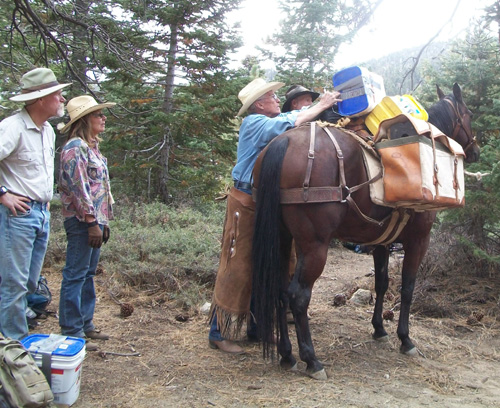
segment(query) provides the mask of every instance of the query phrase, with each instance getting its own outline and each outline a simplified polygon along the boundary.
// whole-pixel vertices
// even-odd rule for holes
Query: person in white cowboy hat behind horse
[[[102,243],[106,243],[110,236],[109,222],[113,217],[112,200],[107,160],[99,150],[100,135],[105,129],[106,117],[102,110],[114,106],[115,103],[97,103],[92,96],[84,95],[71,99],[67,105],[70,121],[59,129],[63,133],[68,133],[67,140],[61,151],[59,186],[62,204],[62,210],[67,238],[66,264],[62,272],[63,278],[61,284],[59,308],[59,322],[62,334],[81,338],[106,340],[110,337],[95,327],[93,320],[96,300],[94,281]],[[87,342],[87,350],[97,350],[97,344]]]
[[[19,340],[29,335],[26,314],[27,304],[26,295],[36,290],[46,251],[50,232],[50,220],[49,203],[53,195],[55,136],[52,126],[46,121],[50,118],[63,116],[65,100],[61,90],[71,84],[59,84],[52,70],[45,68],[36,68],[24,74],[21,79],[21,91],[9,100],[24,103],[24,107],[18,112],[0,122],[0,295],[0,331],[7,337]]]
[[[254,204],[251,194],[251,178],[254,165],[258,155],[271,140],[287,130],[312,120],[339,100],[339,92],[325,93],[317,104],[301,111],[281,113],[280,100],[274,92],[285,85],[280,82],[267,82],[259,77],[252,81],[239,92],[238,97],[242,103],[238,117],[248,111],[249,115],[244,119],[240,128],[237,152],[237,161],[232,173],[234,184],[228,195],[221,254],[212,303],[209,347],[231,354],[240,354],[244,351],[239,345],[228,339],[236,335],[244,321],[248,321],[247,334],[249,340],[256,340],[256,325],[251,319],[251,282],[252,278],[251,257],[254,211]]]

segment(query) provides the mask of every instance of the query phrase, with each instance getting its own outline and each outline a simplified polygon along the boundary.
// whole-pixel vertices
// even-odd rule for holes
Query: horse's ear
[[[454,83],[453,89],[453,93],[455,98],[459,103],[463,103],[462,100],[462,95],[460,85],[459,87],[458,83]]]
[[[439,98],[439,100],[441,100],[445,98],[445,96],[441,89],[440,88],[438,84],[436,84],[437,94]]]

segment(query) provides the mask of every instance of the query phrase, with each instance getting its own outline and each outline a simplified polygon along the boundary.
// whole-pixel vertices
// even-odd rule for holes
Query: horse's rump
[[[256,194],[259,194],[259,179],[263,157],[269,152],[271,157],[266,157],[267,161],[275,161],[275,147],[284,139],[288,140],[286,152],[282,161],[280,180],[282,210],[284,215],[301,212],[304,217],[308,211],[323,211],[328,219],[336,219],[335,238],[363,243],[377,241],[382,235],[393,235],[386,228],[391,222],[392,209],[376,205],[371,201],[367,173],[360,144],[352,135],[337,127],[327,127],[335,141],[337,148],[325,130],[320,127],[307,124],[288,131],[273,140],[260,155],[254,168],[254,183]],[[283,201],[287,194],[292,194],[296,201]],[[311,129],[314,129],[314,149],[311,145]],[[284,223],[293,229],[294,219]],[[399,216],[393,220],[391,229],[396,228],[395,221],[401,219]],[[314,200],[323,194],[326,198],[322,200]],[[305,198],[305,191],[310,192]]]

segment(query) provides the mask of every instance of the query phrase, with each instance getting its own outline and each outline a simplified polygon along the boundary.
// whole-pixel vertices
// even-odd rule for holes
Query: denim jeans
[[[77,337],[84,337],[86,332],[94,330],[93,318],[96,300],[94,278],[100,254],[100,248],[93,248],[88,245],[88,228],[86,223],[80,221],[75,217],[69,217],[64,222],[67,238],[66,264],[62,272],[63,276],[61,286],[59,308],[59,322],[62,334]]]
[[[18,215],[14,216],[6,206],[0,205],[0,331],[7,337],[19,340],[29,335],[26,317],[26,309],[27,305],[26,294],[35,292],[45,256],[50,232],[50,214],[47,209],[47,205],[33,201],[27,204],[31,207],[25,214],[18,211]]]

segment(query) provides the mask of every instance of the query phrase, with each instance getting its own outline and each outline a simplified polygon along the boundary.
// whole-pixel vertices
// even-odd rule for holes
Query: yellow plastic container
[[[410,95],[398,95],[394,96],[385,96],[380,103],[376,105],[369,115],[365,119],[365,124],[373,135],[376,135],[380,122],[398,115],[404,113],[410,114],[415,117],[427,121],[428,119],[428,114],[418,101]]]

